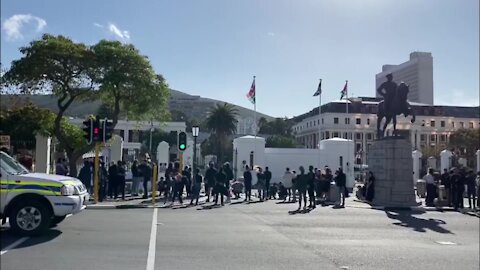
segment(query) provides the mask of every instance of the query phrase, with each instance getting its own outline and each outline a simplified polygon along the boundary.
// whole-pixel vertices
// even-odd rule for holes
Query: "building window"
[[[333,132],[332,135],[333,138],[335,138],[339,137],[339,133],[337,132]]]
[[[440,141],[442,142],[446,142],[446,135],[442,134],[441,136],[440,134]]]
[[[329,133],[327,130],[325,133],[325,139],[329,139],[330,137]]]
[[[346,131],[343,135],[344,140],[345,139],[348,139],[348,134]]]
[[[372,140],[372,133],[368,133],[367,136],[367,140]]]
[[[430,123],[430,125],[431,127],[435,127],[435,121],[432,120]]]
[[[322,117],[322,126],[324,123],[324,119]]]
[[[356,146],[356,152],[360,152],[362,148],[362,147],[361,143],[357,143]]]
[[[361,124],[361,118],[356,118],[356,124],[359,125]]]
[[[339,122],[339,118],[338,117],[334,117],[334,124],[338,124]]]
[[[474,123],[472,122],[469,123],[469,128],[473,129],[474,127]]]
[[[367,125],[370,125],[370,119],[368,117],[367,121]]]
[[[441,127],[445,127],[445,121],[441,121],[440,124]]]
[[[464,128],[464,122],[460,122],[460,128]]]
[[[430,134],[430,142],[436,142],[436,135],[432,134],[431,136]]]
[[[356,138],[357,140],[361,140],[362,138],[362,133],[356,133]]]
[[[349,125],[350,123],[350,118],[345,118],[345,124]]]
[[[323,131],[321,134],[321,139],[324,140],[325,138],[325,134]]]
[[[421,134],[420,136],[420,140],[422,141],[426,141],[426,135],[425,134]]]
[[[315,127],[317,123],[316,121],[313,122],[314,124]]]
[[[452,121],[452,128],[455,128],[455,123],[456,122]]]

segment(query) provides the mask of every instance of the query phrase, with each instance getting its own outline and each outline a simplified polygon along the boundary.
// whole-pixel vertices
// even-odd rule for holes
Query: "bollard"
[[[157,182],[158,172],[157,166],[155,163],[153,167],[152,184],[152,204],[155,205],[156,201]]]

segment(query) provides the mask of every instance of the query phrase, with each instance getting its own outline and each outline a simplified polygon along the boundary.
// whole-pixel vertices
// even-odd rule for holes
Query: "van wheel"
[[[21,235],[25,235],[30,236],[37,235],[41,234],[47,230],[52,220],[50,211],[48,209],[43,203],[37,200],[25,200],[27,201],[20,202],[14,206],[10,213],[10,226],[14,233]]]
[[[54,227],[63,221],[66,217],[66,215],[62,216],[54,216],[52,219],[49,227]]]

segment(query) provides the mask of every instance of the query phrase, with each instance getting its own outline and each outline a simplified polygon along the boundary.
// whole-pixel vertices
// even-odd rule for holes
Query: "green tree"
[[[266,139],[266,147],[275,148],[296,148],[296,143],[294,138],[290,136],[276,135],[274,135]]]
[[[473,160],[475,155],[476,150],[478,150],[480,146],[480,128],[478,129],[460,129],[451,134],[449,140],[448,147],[454,151],[460,157],[464,157],[469,160]]]
[[[209,143],[213,146],[215,154],[217,155],[219,161],[221,162],[225,161],[225,152],[231,142],[231,135],[235,134],[236,130],[237,118],[237,110],[230,104],[225,103],[222,105],[218,104],[212,108],[206,121],[206,127],[212,134],[209,139]]]
[[[70,170],[72,174],[76,174],[76,160],[84,153],[89,150],[86,145],[85,148],[76,148],[62,130],[62,121],[65,112],[74,100],[84,100],[90,98],[97,86],[93,80],[94,60],[94,56],[87,46],[81,43],[76,43],[64,36],[53,36],[48,34],[44,34],[41,39],[32,41],[28,46],[19,49],[23,56],[18,60],[13,61],[11,67],[4,76],[5,81],[10,85],[14,85],[20,92],[29,93],[52,93],[58,98],[57,105],[59,109],[54,122],[54,134],[60,144],[65,150],[70,161]]]
[[[275,120],[267,122],[259,122],[259,128],[260,126],[259,132],[260,134],[279,135],[290,135],[291,133],[291,129],[293,125],[292,121],[286,118],[276,118]]]
[[[96,76],[95,80],[100,86],[100,96],[106,107],[112,111],[112,118],[114,127],[117,123],[121,110],[128,119],[141,120],[145,119],[152,120],[162,120],[166,118],[167,114],[166,107],[168,99],[169,93],[168,87],[162,75],[156,75],[148,59],[144,56],[131,44],[123,44],[118,41],[112,41],[102,40],[91,48],[96,60]]]

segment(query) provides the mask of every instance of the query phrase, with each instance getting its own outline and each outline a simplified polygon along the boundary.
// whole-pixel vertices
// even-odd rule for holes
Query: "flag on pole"
[[[317,89],[317,91],[312,95],[314,96],[318,96],[322,93],[321,86],[322,81],[321,78]]]
[[[254,103],[255,105],[256,99],[255,101],[256,96],[255,85],[255,78],[254,78],[250,89],[246,96],[247,96],[247,97],[253,105]]]
[[[341,95],[340,100],[342,100],[344,96],[348,95],[347,94],[347,90],[348,92],[347,88],[348,82],[347,80],[346,82],[342,91],[341,90]]]

